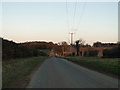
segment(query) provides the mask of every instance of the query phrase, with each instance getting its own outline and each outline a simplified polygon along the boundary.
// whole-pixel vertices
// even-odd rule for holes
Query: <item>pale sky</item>
[[[80,38],[81,38],[86,41],[86,43],[92,44],[92,43],[97,41],[108,42],[117,42],[118,40],[118,3],[116,2],[67,2],[67,9],[66,6],[66,2],[3,2],[2,5],[2,37],[12,40],[16,42],[35,41],[49,41],[58,42],[65,41],[70,42],[70,37],[69,33],[74,31],[74,41]],[[76,4],[76,8],[75,10],[75,6]]]

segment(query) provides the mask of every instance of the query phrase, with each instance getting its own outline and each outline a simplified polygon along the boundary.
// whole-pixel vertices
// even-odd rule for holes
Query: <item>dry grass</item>
[[[38,63],[42,63],[47,57],[40,56],[40,57],[27,58],[19,59],[15,59],[7,61],[5,61],[3,62],[2,71],[2,77],[3,75],[2,80],[2,84],[3,88],[16,88],[19,82],[25,77],[30,74],[32,70]]]

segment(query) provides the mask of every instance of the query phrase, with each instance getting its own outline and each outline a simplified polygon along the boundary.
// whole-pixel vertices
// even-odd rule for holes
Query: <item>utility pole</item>
[[[73,39],[73,34],[75,33],[72,32],[68,34],[72,35],[71,36],[71,43],[70,48],[71,56],[73,51],[72,51]]]
[[[71,33],[71,45],[73,45],[73,34],[75,33],[71,32],[70,35]]]

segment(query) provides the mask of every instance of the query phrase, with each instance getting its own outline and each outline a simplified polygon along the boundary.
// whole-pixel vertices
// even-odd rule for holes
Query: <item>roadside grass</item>
[[[25,58],[19,59],[15,59],[4,61],[2,63],[2,87],[5,88],[19,88],[17,87],[20,81],[28,75],[31,74],[32,69],[36,67],[35,66],[43,62],[47,57],[39,56],[40,57]]]
[[[99,71],[101,71],[109,73],[116,75],[120,75],[119,71],[120,73],[120,64],[119,66],[120,59],[118,58],[107,58],[93,57],[88,57],[76,56],[74,57],[63,57],[66,59],[73,62],[78,64],[82,66],[89,67],[87,68],[93,69]]]
[[[40,51],[45,53],[48,54],[50,53],[50,50],[48,49],[39,49]]]

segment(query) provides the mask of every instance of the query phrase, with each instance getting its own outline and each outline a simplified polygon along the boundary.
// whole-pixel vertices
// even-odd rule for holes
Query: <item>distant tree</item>
[[[67,46],[68,45],[66,41],[62,41],[61,44],[63,46]]]
[[[100,47],[102,44],[103,43],[96,41],[98,42],[93,43],[93,46],[96,47]]]
[[[120,58],[120,48],[119,47],[115,47],[117,48],[107,49],[103,50],[103,57],[106,58]]]
[[[81,41],[77,40],[76,43],[77,55],[78,57],[79,55],[79,42]]]
[[[87,44],[86,43],[85,47],[91,47],[91,45]]]
[[[98,52],[100,51],[96,50],[89,50],[88,53],[89,53],[88,56],[96,56],[97,57],[98,56]]]
[[[68,46],[67,42],[63,41],[64,42],[61,42],[62,49],[62,53],[66,51],[67,49],[67,44]]]
[[[80,40],[75,41],[76,43],[77,55],[78,57],[79,55],[79,49],[80,45],[84,45],[85,41],[82,39],[78,39]]]
[[[55,44],[53,48],[57,54],[62,55],[62,46],[60,45],[61,46],[56,45]]]
[[[48,55],[42,52],[40,52],[39,48],[38,50],[39,47],[38,42],[34,42],[20,43],[15,43],[15,42],[4,39],[2,39],[2,59],[4,60],[8,60],[16,58],[23,58],[37,56],[44,56]],[[42,43],[43,48],[47,48],[45,47],[49,48],[49,47],[48,43],[44,43]],[[49,43],[49,44],[53,44],[51,43]]]

